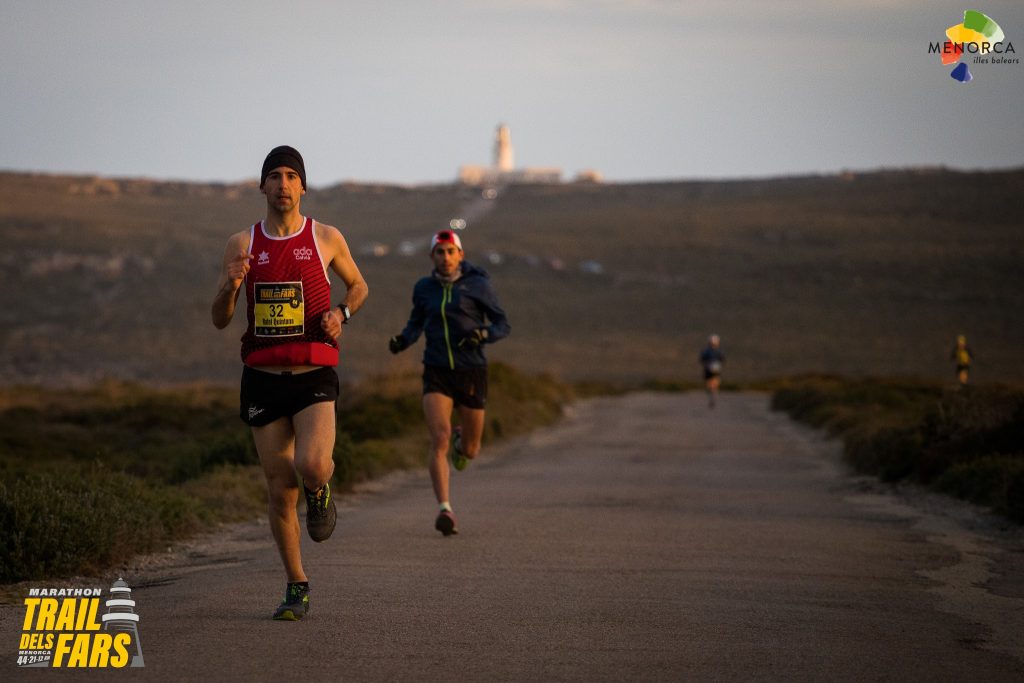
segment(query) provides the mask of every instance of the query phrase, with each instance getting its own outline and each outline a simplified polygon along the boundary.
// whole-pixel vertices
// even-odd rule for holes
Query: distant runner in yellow
[[[419,280],[413,289],[413,308],[404,331],[388,340],[390,351],[397,354],[410,346],[424,333],[426,338],[423,379],[423,409],[431,439],[430,454],[430,471],[434,492],[440,508],[434,527],[446,537],[459,532],[450,501],[448,451],[456,470],[462,470],[479,451],[483,434],[487,393],[487,363],[483,347],[507,336],[511,331],[506,315],[499,304],[487,272],[465,261],[461,238],[449,229],[433,235],[430,254],[434,267],[432,274]],[[458,407],[461,424],[453,430],[451,424],[454,407]]]
[[[299,490],[296,473],[302,481],[307,508],[306,529],[313,540],[320,543],[332,535],[336,521],[336,507],[329,484],[334,468],[332,457],[336,424],[335,403],[340,390],[336,370],[343,326],[360,309],[369,291],[340,231],[301,214],[300,202],[307,189],[304,162],[298,150],[284,146],[273,149],[264,160],[259,187],[266,198],[266,219],[229,237],[223,260],[223,266],[211,312],[214,325],[223,330],[230,322],[244,284],[248,327],[241,341],[242,371],[239,416],[250,426],[269,489],[269,523],[287,575],[285,598],[272,617],[279,620],[300,620],[309,610],[309,584],[301,562],[299,523],[296,510]],[[333,305],[328,269],[333,270],[345,285],[346,296]]]
[[[954,361],[956,370],[956,376],[960,384],[964,385],[968,384],[970,366],[973,359],[973,354],[964,335],[959,335],[950,357]]]

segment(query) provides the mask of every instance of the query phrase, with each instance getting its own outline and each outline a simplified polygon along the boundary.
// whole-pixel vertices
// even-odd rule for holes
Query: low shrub
[[[935,480],[934,485],[937,490],[978,504],[992,507],[995,511],[1019,522],[1024,522],[1024,498],[1020,498],[1024,491],[1024,454],[1016,455],[991,455],[956,464],[945,471]]]
[[[99,468],[63,467],[44,474],[34,474],[0,483],[0,545],[3,549],[4,561],[0,563],[0,582],[65,576],[96,571],[125,560],[136,553],[149,551],[198,529],[200,524],[192,498],[176,490],[150,486],[136,477]]]
[[[377,394],[367,394],[347,401],[339,406],[337,426],[339,433],[344,433],[354,440],[384,439],[399,436],[423,424],[421,402],[421,396],[407,394],[394,397],[390,397]]]
[[[348,434],[338,433],[332,455],[335,466],[333,481],[339,489],[348,489],[355,484],[373,479],[391,470],[410,467],[419,462],[418,458],[402,458],[397,448],[388,441],[377,439],[356,442]]]
[[[922,457],[924,446],[919,429],[912,425],[880,427],[869,423],[860,425],[853,423],[853,417],[844,430],[844,458],[862,472],[875,475],[888,482],[895,482],[912,476],[917,468]]]
[[[858,470],[890,481],[911,480],[986,505],[1016,521],[1024,520],[1024,390],[1004,386],[944,388],[940,385],[908,380],[844,380],[837,378],[808,378],[790,383],[774,391],[772,407],[812,426],[822,428],[844,440],[844,457]]]
[[[249,430],[237,417],[237,390],[207,387],[159,390],[122,382],[105,382],[84,391],[59,391],[21,387],[0,391],[0,582],[54,578],[98,572],[212,524],[248,518],[265,510],[266,486]],[[346,392],[338,412],[334,482],[341,490],[396,469],[426,464],[426,440],[418,383],[405,376],[369,381]],[[573,392],[550,377],[529,377],[499,363],[491,368],[491,395],[485,439],[514,435],[555,420]]]

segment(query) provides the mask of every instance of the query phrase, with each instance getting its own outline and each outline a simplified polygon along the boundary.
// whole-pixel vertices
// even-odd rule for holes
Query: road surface
[[[161,564],[125,577],[134,590],[146,668],[116,673],[124,680],[575,681],[829,680],[1024,681],[1024,594],[1019,584],[1023,545],[1019,532],[999,529],[957,504],[914,499],[845,473],[838,459],[838,446],[770,411],[765,394],[725,394],[712,412],[700,394],[640,394],[580,402],[560,424],[489,450],[463,473],[453,473],[453,501],[462,533],[445,539],[433,530],[434,506],[426,471],[397,474],[342,502],[337,530],[326,544],[303,543],[312,589],[312,613],[301,623],[272,622],[269,618],[283,590],[284,579],[265,523],[242,525],[191,545],[181,561]],[[8,657],[0,676],[43,681],[57,673],[13,667],[23,608],[0,609]]]

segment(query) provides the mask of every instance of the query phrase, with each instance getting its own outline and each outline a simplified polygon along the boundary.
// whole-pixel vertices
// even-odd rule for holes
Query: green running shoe
[[[309,591],[308,584],[304,585],[296,583],[288,583],[286,590],[286,594],[284,599],[275,612],[272,618],[275,620],[297,621],[303,618],[309,611]]]
[[[469,460],[462,452],[462,444],[461,442],[462,430],[461,426],[457,426],[452,429],[451,452],[451,459],[453,467],[458,471],[462,471],[467,467]]]
[[[306,526],[310,537],[316,542],[322,542],[328,539],[332,534],[336,524],[337,512],[329,484],[325,484],[316,491],[310,491],[303,485],[307,507]]]

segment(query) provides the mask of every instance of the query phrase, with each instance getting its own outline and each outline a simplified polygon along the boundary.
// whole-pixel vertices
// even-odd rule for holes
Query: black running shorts
[[[325,367],[296,375],[284,375],[264,372],[245,365],[242,373],[240,396],[240,418],[252,427],[264,426],[282,417],[290,417],[316,402],[336,402],[340,392],[339,379],[333,367]]]
[[[423,376],[423,394],[440,393],[453,399],[455,404],[473,409],[485,409],[487,393],[487,366],[460,368],[453,370],[449,368],[425,365]]]

